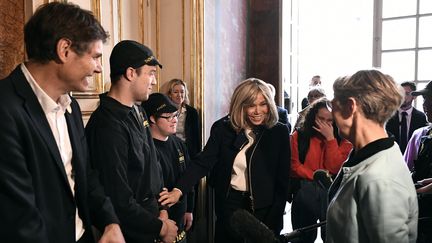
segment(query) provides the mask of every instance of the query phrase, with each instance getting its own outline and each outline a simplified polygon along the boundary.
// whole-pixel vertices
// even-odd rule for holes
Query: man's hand
[[[160,197],[158,201],[162,204],[160,205],[167,205],[170,207],[179,201],[179,200],[182,195],[182,194],[181,190],[175,188],[170,192],[163,190],[159,195]]]
[[[419,181],[416,183],[423,187],[421,187],[417,189],[416,190],[417,193],[431,193],[432,191],[432,178],[427,178]]]
[[[187,231],[191,228],[193,220],[193,214],[190,212],[186,212],[184,215],[183,219],[185,227],[186,232]]]
[[[169,219],[168,211],[166,210],[162,210],[159,212],[159,216],[158,218],[163,221]]]
[[[119,225],[117,224],[110,224],[105,227],[104,232],[99,241],[99,243],[124,243],[126,242],[124,238]]]
[[[165,243],[172,243],[176,239],[178,227],[177,227],[175,222],[173,220],[167,219],[166,220],[162,220],[163,224],[160,233],[160,239]]]

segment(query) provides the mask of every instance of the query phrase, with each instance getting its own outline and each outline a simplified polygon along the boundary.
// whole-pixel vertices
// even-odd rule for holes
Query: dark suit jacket
[[[186,106],[186,111],[185,130],[185,134],[186,140],[185,142],[187,146],[189,154],[192,158],[201,151],[201,130],[198,113],[196,109],[191,106],[187,105]]]
[[[75,243],[75,214],[76,206],[87,232],[91,232],[92,223],[102,230],[108,224],[118,222],[109,199],[104,196],[103,191],[96,176],[92,175],[88,166],[87,149],[80,109],[75,99],[71,105],[73,113],[65,113],[73,152],[72,162],[75,181],[75,198],[70,188],[62,160],[48,122],[41,106],[19,66],[5,79],[0,81],[0,199],[0,237],[2,242],[63,243]]]
[[[408,135],[408,141],[412,135],[413,131],[421,127],[427,126],[427,122],[425,114],[418,110],[414,108],[413,107]],[[395,142],[399,142],[400,137],[399,128],[399,110],[394,116],[390,118],[386,125],[386,129],[389,134],[389,136],[394,136]]]

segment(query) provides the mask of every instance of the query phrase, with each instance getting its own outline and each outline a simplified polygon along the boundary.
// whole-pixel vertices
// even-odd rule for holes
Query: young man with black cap
[[[149,99],[142,104],[149,118],[151,131],[154,143],[157,149],[164,177],[164,183],[166,188],[170,191],[174,188],[178,179],[185,171],[190,161],[186,144],[179,138],[175,136],[179,113],[175,104],[166,96],[160,93],[154,93],[149,96]],[[178,235],[175,242],[185,242],[186,231],[191,228],[193,219],[192,215],[194,204],[194,194],[192,190],[176,204],[169,208],[169,218],[175,221],[178,227]]]
[[[173,242],[177,234],[177,228],[174,221],[170,220],[166,210],[158,205],[157,198],[163,187],[163,180],[161,168],[150,132],[148,122],[144,113],[138,103],[147,100],[152,90],[152,86],[156,84],[156,66],[162,67],[149,48],[137,42],[129,40],[125,40],[118,43],[113,49],[110,57],[111,79],[111,87],[108,92],[100,95],[100,105],[91,116],[86,128],[86,133],[89,146],[92,165],[98,170],[100,178],[105,188],[106,195],[110,196],[121,223],[121,228],[128,243],[152,243],[158,239],[164,242]]]
[[[412,136],[408,143],[404,154],[404,158],[409,168],[412,172],[413,181],[421,188],[416,189],[420,196],[418,197],[419,209],[419,218],[424,218],[418,222],[418,237],[417,242],[420,243],[432,242],[432,234],[431,230],[432,224],[432,197],[430,193],[432,190],[432,162],[430,159],[432,156],[432,126],[428,125],[414,131]],[[423,105],[423,109],[426,115],[428,122],[432,122],[432,81],[430,81],[424,89],[412,92],[411,93],[412,96],[418,96],[422,95],[424,100]]]

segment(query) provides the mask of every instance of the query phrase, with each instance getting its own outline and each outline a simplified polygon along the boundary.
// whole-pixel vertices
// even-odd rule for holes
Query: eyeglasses
[[[169,116],[164,116],[160,115],[157,117],[162,118],[163,118],[170,122],[171,122],[175,119],[173,118],[178,118],[180,114],[179,112],[176,112],[171,115]]]

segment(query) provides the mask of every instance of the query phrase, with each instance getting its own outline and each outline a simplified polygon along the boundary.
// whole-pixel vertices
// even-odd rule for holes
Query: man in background
[[[309,88],[310,90],[318,86],[321,86],[321,77],[318,75],[314,75],[311,80],[309,86]],[[304,109],[312,102],[309,102],[309,97],[304,97],[301,103],[302,110],[303,109]]]
[[[426,117],[424,113],[411,106],[416,97],[411,95],[411,92],[416,91],[416,86],[414,82],[403,82],[401,85],[405,92],[405,96],[404,101],[401,106],[398,110],[396,114],[387,122],[386,127],[387,133],[389,133],[389,136],[394,136],[395,141],[399,144],[400,149],[402,153],[404,153],[408,142],[412,135],[414,131],[419,128],[427,125]]]

